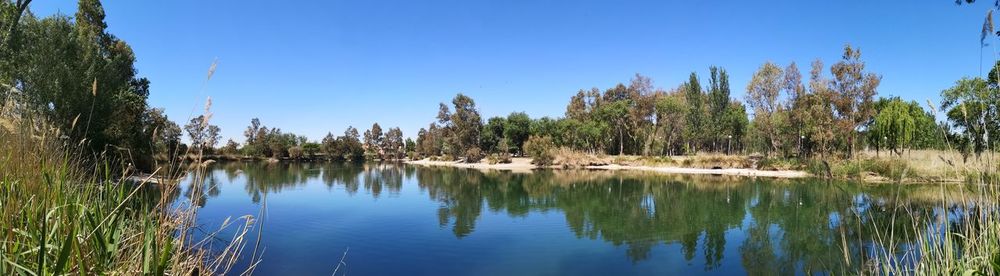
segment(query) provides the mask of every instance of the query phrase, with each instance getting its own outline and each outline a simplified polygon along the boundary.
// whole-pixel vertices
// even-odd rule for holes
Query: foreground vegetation
[[[84,150],[59,138],[61,133],[49,124],[22,116],[12,116],[8,109],[4,111],[0,127],[0,234],[3,238],[0,248],[0,275],[61,275],[68,274],[91,275],[193,275],[229,272],[246,243],[244,237],[251,228],[253,220],[250,216],[234,221],[238,229],[233,239],[214,250],[208,250],[210,238],[196,240],[189,235],[195,228],[196,208],[174,203],[181,192],[177,185],[155,185],[148,181],[154,176],[139,180],[128,177],[136,173],[113,158],[97,157],[86,162],[78,157]],[[204,183],[195,182],[195,189]]]
[[[807,82],[795,62],[783,66],[767,61],[751,76],[744,99],[733,98],[726,69],[710,66],[706,86],[694,71],[685,82],[668,89],[655,88],[651,79],[641,75],[606,89],[584,89],[571,96],[563,118],[533,118],[522,112],[483,119],[473,98],[458,93],[449,104],[440,103],[437,118],[411,140],[397,127],[385,130],[377,123],[363,133],[351,126],[340,136],[329,134],[318,142],[251,119],[242,143],[230,140],[219,148],[221,128],[210,124],[211,113],[190,119],[183,128],[147,103],[150,80],[139,77],[134,66],[135,56],[128,44],[107,31],[103,8],[98,0],[81,0],[75,17],[60,15],[37,19],[28,9],[30,0],[0,1],[0,170],[0,258],[0,274],[188,274],[226,272],[242,249],[242,235],[220,252],[209,253],[188,237],[197,208],[176,210],[171,203],[180,192],[174,186],[131,181],[138,172],[176,174],[181,155],[198,160],[205,154],[269,159],[385,160],[429,158],[470,162],[506,163],[514,156],[530,156],[537,165],[566,164],[577,166],[595,163],[707,165],[753,166],[768,169],[800,169],[818,175],[879,181],[938,181],[965,180],[990,197],[969,202],[954,214],[969,222],[953,229],[947,217],[932,227],[917,229],[919,252],[902,256],[880,251],[883,262],[873,270],[890,274],[1000,273],[1000,222],[996,212],[998,171],[994,155],[1000,139],[990,139],[990,133],[1000,133],[1000,62],[984,77],[964,77],[942,92],[942,104],[921,104],[896,98],[877,98],[881,76],[867,70],[858,47],[844,46],[842,58],[827,68],[819,59],[811,63]],[[983,27],[984,40],[994,33],[991,13]],[[934,121],[939,111],[948,122]],[[190,143],[180,142],[185,131]]]

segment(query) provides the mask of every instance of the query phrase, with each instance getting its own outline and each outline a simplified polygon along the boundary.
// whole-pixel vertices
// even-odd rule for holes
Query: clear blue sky
[[[580,88],[607,88],[638,73],[652,77],[655,86],[670,89],[685,81],[689,73],[696,70],[705,80],[709,65],[724,66],[730,73],[734,96],[742,99],[750,74],[766,60],[785,65],[794,60],[808,77],[809,62],[819,57],[828,65],[838,61],[845,43],[860,47],[869,70],[883,75],[880,95],[895,95],[925,103],[962,77],[979,75],[979,30],[992,1],[982,1],[970,6],[956,6],[952,0],[920,1],[471,1],[203,1],[104,1],[110,32],[130,43],[137,55],[138,72],[152,81],[151,106],[165,107],[169,116],[182,125],[194,110],[199,113],[205,98],[200,90],[209,64],[217,57],[221,64],[203,93],[213,97],[214,122],[222,128],[224,137],[242,142],[242,131],[252,117],[259,117],[263,123],[319,140],[328,130],[340,135],[349,124],[363,130],[378,122],[384,127],[398,126],[410,137],[435,118],[438,102],[449,101],[458,91],[473,97],[485,117],[523,110],[534,117],[562,115],[569,98]],[[30,7],[39,16],[76,13],[75,1],[37,0]],[[995,59],[987,47],[986,68]]]

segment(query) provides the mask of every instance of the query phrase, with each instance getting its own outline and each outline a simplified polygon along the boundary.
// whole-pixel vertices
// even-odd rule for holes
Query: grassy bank
[[[135,173],[125,162],[117,163],[104,156],[84,154],[74,149],[79,144],[66,141],[46,124],[5,116],[0,131],[0,237],[0,274],[5,275],[165,275],[191,275],[223,273],[231,269],[245,244],[243,236],[251,229],[252,217],[236,220],[237,235],[221,246],[213,245],[213,250],[208,250],[206,244],[188,235],[194,228],[197,209],[172,203],[181,193],[176,185],[155,185],[127,180]]]

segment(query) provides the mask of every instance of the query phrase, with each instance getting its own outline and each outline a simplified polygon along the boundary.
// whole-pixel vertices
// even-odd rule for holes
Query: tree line
[[[98,0],[80,0],[74,18],[59,14],[39,19],[27,10],[27,1],[0,1],[0,82],[0,106],[44,115],[61,132],[68,143],[79,143],[95,154],[114,155],[147,171],[155,166],[155,160],[172,160],[187,151],[279,158],[322,158],[342,160],[387,159],[438,157],[464,158],[471,161],[490,156],[505,157],[530,155],[532,146],[559,147],[592,154],[627,155],[683,155],[701,152],[736,154],[760,153],[780,157],[850,157],[860,149],[886,150],[897,155],[908,149],[955,148],[969,154],[979,154],[997,146],[997,139],[990,139],[990,133],[999,133],[997,77],[964,78],[942,93],[940,108],[948,122],[937,122],[933,114],[917,103],[896,98],[876,98],[882,76],[868,71],[858,49],[846,45],[841,59],[827,68],[820,59],[812,62],[807,81],[794,62],[783,67],[767,61],[753,74],[742,99],[732,97],[728,71],[720,67],[710,66],[706,80],[693,71],[686,81],[670,89],[654,88],[651,78],[637,74],[629,81],[604,89],[582,89],[570,97],[562,117],[533,118],[522,111],[483,119],[473,99],[460,93],[449,104],[441,103],[435,120],[409,140],[397,127],[386,130],[376,123],[363,134],[351,126],[338,137],[330,133],[318,141],[309,141],[306,137],[263,126],[258,119],[251,120],[242,143],[230,140],[219,147],[221,129],[205,117],[194,117],[182,128],[168,118],[162,108],[152,108],[147,102],[150,81],[139,76],[134,66],[135,56],[129,44],[108,32],[103,7]],[[186,132],[191,145],[181,144],[181,137]],[[989,76],[1000,76],[995,66]]]
[[[968,120],[949,115],[951,124],[939,123],[919,104],[896,97],[876,98],[882,76],[867,71],[859,49],[846,45],[841,59],[828,68],[818,59],[811,64],[807,83],[794,61],[784,68],[769,61],[759,67],[747,85],[745,99],[732,98],[728,72],[723,68],[711,66],[706,86],[696,72],[692,72],[687,81],[669,90],[654,88],[650,78],[637,74],[627,84],[621,83],[603,90],[596,88],[580,90],[569,99],[564,116],[559,118],[533,118],[522,112],[482,119],[472,98],[459,93],[449,105],[441,103],[436,121],[418,131],[414,155],[418,157],[446,157],[476,161],[490,155],[526,155],[526,144],[544,144],[594,154],[655,156],[660,155],[688,155],[700,152],[735,154],[760,153],[764,155],[787,158],[831,157],[850,158],[860,149],[886,150],[900,155],[905,149],[942,149],[950,140],[974,150],[984,147],[975,136],[976,131],[987,132],[1000,125],[993,120]],[[949,90],[942,93],[945,100],[942,109],[953,110],[967,95]],[[972,84],[962,81],[963,85],[987,89],[988,83]],[[984,114],[980,117],[996,118],[994,114]],[[991,95],[985,90],[978,94]]]

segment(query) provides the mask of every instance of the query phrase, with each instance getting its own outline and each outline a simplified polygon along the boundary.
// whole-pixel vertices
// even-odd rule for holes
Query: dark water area
[[[883,242],[899,245],[888,250],[899,252],[914,242],[913,229],[938,219],[953,206],[941,202],[942,188],[935,185],[867,185],[811,179],[780,179],[666,175],[646,172],[553,170],[518,173],[396,164],[292,163],[225,163],[212,166],[204,179],[205,189],[192,189],[193,175],[184,180],[180,204],[194,203],[200,206],[198,224],[206,233],[216,230],[224,221],[246,215],[258,216],[266,202],[260,233],[263,256],[255,275],[330,275],[346,253],[337,275],[546,275],[840,274],[860,270],[883,248],[872,242],[881,233]],[[217,235],[221,242],[232,236],[232,228]],[[236,267],[249,266],[249,252]],[[252,237],[247,251],[254,247]]]

